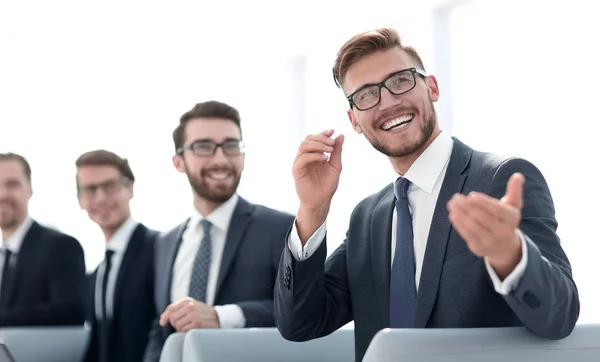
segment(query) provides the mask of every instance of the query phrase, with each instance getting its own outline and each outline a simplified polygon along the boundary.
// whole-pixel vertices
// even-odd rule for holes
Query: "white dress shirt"
[[[11,260],[14,261],[9,263],[12,264],[16,260],[15,257],[19,253],[20,247],[22,243],[25,236],[29,230],[33,222],[33,221],[29,216],[25,220],[18,228],[9,238],[5,240],[2,234],[2,246],[0,249],[0,284],[2,280],[2,275],[4,268],[4,264],[6,257],[6,249],[10,250],[12,255]]]
[[[174,265],[171,288],[171,301],[175,302],[189,296],[189,289],[194,261],[202,240],[203,230],[200,222],[205,219],[212,224],[211,231],[212,252],[206,294],[206,304],[213,305],[215,296],[217,282],[227,235],[231,219],[238,202],[239,196],[235,194],[206,217],[196,210],[188,221]],[[244,328],[246,321],[242,309],[236,304],[214,306],[218,317],[221,328]]]
[[[404,176],[411,182],[408,192],[409,209],[412,217],[413,224],[415,264],[415,283],[418,290],[429,232],[435,207],[448,166],[454,143],[450,135],[442,131],[430,145],[415,161]],[[326,222],[310,237],[303,248],[294,222],[293,228],[288,241],[288,246],[297,261],[301,261],[309,257],[316,251],[326,235]],[[486,259],[485,263],[487,270],[493,282],[496,292],[506,295],[517,286],[527,263],[527,249],[525,239],[520,232],[522,247],[522,258],[518,265],[508,277],[501,281]],[[392,219],[391,248],[392,266],[396,245],[397,214],[394,207]]]
[[[116,283],[121,263],[132,235],[139,223],[129,217],[106,243],[106,250],[111,250],[114,252],[111,259],[111,267],[109,273],[106,292],[106,312],[109,319],[112,317]],[[102,319],[102,282],[104,278],[106,264],[104,260],[99,266],[95,284],[95,314],[97,319]]]

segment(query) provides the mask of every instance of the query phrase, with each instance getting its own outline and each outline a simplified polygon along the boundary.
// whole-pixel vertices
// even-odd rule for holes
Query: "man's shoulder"
[[[53,227],[46,226],[39,223],[33,220],[32,224],[26,234],[26,235],[33,234],[37,234],[37,237],[47,243],[72,244],[76,243],[78,245],[80,244],[76,238]]]
[[[278,222],[286,223],[290,223],[294,221],[295,216],[290,213],[275,209],[264,205],[258,204],[251,204],[252,212],[253,217],[257,219],[262,219],[277,223]]]

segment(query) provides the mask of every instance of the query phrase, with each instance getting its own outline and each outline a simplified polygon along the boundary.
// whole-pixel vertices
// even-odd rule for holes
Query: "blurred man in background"
[[[87,362],[107,362],[111,361],[130,362],[141,362],[147,344],[150,327],[154,314],[153,292],[154,288],[153,268],[154,243],[158,233],[131,218],[130,202],[132,198],[135,178],[127,160],[110,151],[102,150],[94,150],[81,155],[76,162],[77,172],[76,176],[78,201],[82,209],[86,211],[90,219],[100,227],[105,238],[105,259],[94,272],[90,278],[88,298],[88,320],[92,327],[92,333],[86,357]]]
[[[0,327],[15,326],[39,326],[84,325],[84,304],[83,295],[85,287],[85,265],[83,249],[77,240],[56,230],[41,226],[28,215],[29,201],[32,195],[31,170],[29,163],[23,156],[12,153],[0,154],[0,228],[2,232],[2,245],[0,252]]]
[[[279,259],[284,246],[284,238],[293,221],[293,216],[259,205],[251,204],[236,193],[244,166],[245,159],[239,113],[235,108],[220,102],[211,101],[197,104],[180,118],[180,122],[173,134],[176,153],[173,157],[174,168],[186,175],[192,188],[194,209],[191,217],[158,239],[157,246],[156,304],[157,315],[145,361],[158,361],[164,342],[173,331],[187,331],[198,328],[216,328],[273,327],[273,289]]]

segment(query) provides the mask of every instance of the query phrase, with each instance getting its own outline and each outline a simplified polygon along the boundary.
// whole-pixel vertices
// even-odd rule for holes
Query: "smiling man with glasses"
[[[87,303],[88,308],[87,319],[91,326],[91,337],[86,355],[85,362],[104,362],[112,361],[135,362],[142,360],[147,344],[150,329],[154,316],[154,281],[153,277],[154,245],[158,232],[150,229],[132,218],[130,204],[133,197],[135,178],[128,161],[114,153],[106,150],[95,150],[83,154],[76,161],[77,171],[76,175],[77,195],[81,208],[87,212],[90,219],[99,226],[105,238],[105,258],[90,276]]]
[[[425,73],[423,64],[415,49],[403,45],[394,29],[378,29],[354,36],[341,48],[334,65],[334,79],[349,101],[348,117],[355,131],[365,137],[373,147],[388,157],[397,177],[388,186],[363,200],[352,213],[346,239],[327,260],[326,221],[342,168],[341,157],[344,136],[332,138],[333,130],[307,136],[300,145],[294,162],[293,171],[300,206],[282,258],[275,290],[275,316],[280,333],[287,339],[301,341],[325,336],[351,321],[355,323],[356,360],[360,361],[374,335],[383,328],[454,328],[524,326],[537,335],[550,339],[564,338],[572,332],[579,315],[579,300],[569,261],[560,244],[552,199],[544,177],[535,166],[523,159],[503,157],[474,150],[440,129],[433,103],[439,100],[440,92],[436,78]]]
[[[182,116],[173,136],[175,146],[174,165],[177,170],[186,175],[192,189],[194,210],[188,219],[158,239],[156,266],[156,297],[157,315],[145,361],[158,361],[163,344],[169,335],[175,331],[183,332],[199,328],[230,328],[273,327],[273,287],[285,236],[293,222],[293,216],[263,206],[250,203],[237,194],[245,159],[240,116],[236,109],[222,102],[210,101],[197,104]]]

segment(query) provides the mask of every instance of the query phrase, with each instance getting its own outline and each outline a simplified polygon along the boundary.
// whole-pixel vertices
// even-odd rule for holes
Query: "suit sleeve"
[[[338,329],[352,320],[352,311],[347,272],[346,260],[347,240],[335,250],[331,256],[326,260],[327,250],[326,236],[321,242],[314,254],[302,261],[296,261],[289,248],[285,248],[281,257],[275,289],[275,313],[276,325],[283,337],[292,341],[304,341],[325,336]]]
[[[492,197],[501,198],[505,193],[508,180],[514,172],[520,172],[527,178],[524,187],[522,217],[519,229],[522,233],[527,251],[527,262],[519,281],[504,298],[514,312],[528,329],[541,337],[552,339],[560,339],[568,336],[574,328],[579,316],[580,306],[577,288],[573,280],[570,263],[560,244],[560,239],[556,233],[557,225],[552,197],[547,184],[541,172],[532,164],[522,159],[511,159],[502,164],[498,169],[494,177],[490,191]]]
[[[244,316],[246,328],[252,328],[271,327],[275,326],[274,313],[274,304],[273,299],[260,300],[241,302],[236,304],[241,308]],[[294,218],[290,216],[282,217],[278,223],[277,231],[271,234],[270,253],[270,261],[272,273],[271,283],[275,284],[281,254],[286,245],[286,235],[289,227],[294,222]]]
[[[46,260],[46,266],[43,270],[47,275],[48,288],[50,296],[49,302],[32,307],[22,308],[17,306],[0,312],[0,325],[20,326],[35,325],[39,326],[62,325],[83,325],[85,318],[85,306],[86,284],[85,263],[83,250],[78,240],[66,235],[62,235],[53,241],[53,247],[50,251],[51,255]]]

